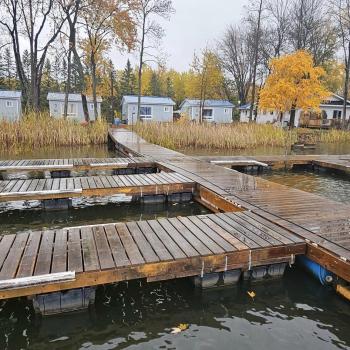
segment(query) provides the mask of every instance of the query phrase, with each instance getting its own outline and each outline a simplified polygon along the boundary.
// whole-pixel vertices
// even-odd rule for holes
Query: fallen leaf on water
[[[172,328],[171,334],[175,334],[180,333],[180,332],[185,330],[189,328],[189,325],[184,323],[179,324],[177,327]]]
[[[254,298],[256,295],[257,294],[253,291],[247,291],[247,293],[250,297],[254,299]]]

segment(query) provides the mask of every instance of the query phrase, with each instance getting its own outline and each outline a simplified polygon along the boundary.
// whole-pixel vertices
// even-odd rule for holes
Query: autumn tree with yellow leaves
[[[301,109],[305,111],[310,110],[318,111],[320,103],[330,95],[330,93],[323,84],[321,80],[325,73],[323,68],[314,66],[313,59],[309,53],[303,50],[299,50],[291,54],[283,56],[279,58],[272,59],[270,63],[270,73],[263,88],[260,93],[260,99],[259,108],[262,110],[277,111],[281,113],[290,112],[290,127],[294,128],[296,109]]]

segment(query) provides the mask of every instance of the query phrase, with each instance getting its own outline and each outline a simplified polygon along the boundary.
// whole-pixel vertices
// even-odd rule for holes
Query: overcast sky
[[[171,17],[169,22],[162,22],[166,35],[162,42],[162,50],[167,54],[167,67],[182,71],[187,70],[192,60],[194,51],[198,52],[206,46],[214,46],[216,41],[223,33],[228,25],[238,23],[244,10],[244,6],[250,0],[173,0],[173,6],[176,11]],[[127,57],[127,55],[119,56],[115,58],[117,66],[124,67]],[[132,58],[135,63],[135,54]]]

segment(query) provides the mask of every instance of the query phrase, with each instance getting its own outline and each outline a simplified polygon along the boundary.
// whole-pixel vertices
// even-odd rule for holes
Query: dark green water
[[[312,172],[305,170],[299,170],[287,171],[280,170],[282,171],[274,171],[266,173],[260,176],[267,180],[305,191],[317,194],[328,198],[335,201],[341,202],[346,204],[350,204],[350,175],[341,175],[330,171]]]
[[[259,147],[243,149],[229,150],[225,150],[199,149],[187,148],[176,151],[178,151],[188,155],[195,156],[252,156],[275,155],[284,155],[286,150],[282,147],[274,147],[270,146],[266,147],[260,145]],[[334,155],[343,154],[350,154],[350,143],[335,143],[333,144],[318,144],[315,149],[304,149],[306,150],[298,149],[289,151],[288,154],[330,154]]]
[[[40,209],[39,202],[32,202],[32,208],[23,210],[23,208],[26,204],[12,202],[11,206],[7,205],[0,208],[0,231],[5,234],[31,230],[55,229],[72,226],[91,225],[140,220],[147,220],[164,217],[170,217],[194,215],[198,215],[208,213],[208,210],[195,202],[185,203],[141,205],[136,203],[118,202],[114,203],[94,204],[91,200],[73,202],[74,207],[68,210],[56,211],[45,211]]]
[[[103,349],[171,349],[196,350],[209,349],[224,350],[228,349],[261,350],[293,350],[300,349],[317,350],[350,349],[350,335],[349,331],[350,311],[349,304],[317,283],[307,275],[293,267],[282,280],[262,282],[251,285],[242,284],[237,287],[232,287],[200,293],[193,288],[189,280],[185,279],[163,283],[144,283],[136,282],[98,289],[96,305],[94,311],[36,320],[29,305],[23,300],[3,303],[1,307],[0,320],[0,349]],[[181,323],[188,323],[190,328],[178,334],[171,334],[171,329]],[[255,290],[256,296],[254,300],[247,295],[248,290]]]

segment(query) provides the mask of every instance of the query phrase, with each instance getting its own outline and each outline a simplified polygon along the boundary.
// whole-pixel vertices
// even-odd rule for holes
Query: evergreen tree
[[[126,66],[122,74],[120,82],[120,94],[121,96],[128,95],[134,95],[135,93],[136,78],[130,63],[129,59],[128,58]]]
[[[166,79],[166,96],[172,98],[174,97],[174,87],[173,82],[170,76],[169,75]]]
[[[54,87],[54,81],[52,77],[52,69],[51,64],[49,59],[47,59],[43,70],[42,80],[41,85],[40,104],[46,108],[48,108],[48,104],[47,97],[48,92],[52,91]]]
[[[150,91],[152,96],[161,96],[162,94],[160,81],[157,73],[153,71],[152,72],[150,83],[150,87],[149,89]]]
[[[28,50],[27,49],[23,51],[22,59],[24,72],[27,79],[30,81],[30,70],[31,72],[30,63],[30,55]]]
[[[4,55],[4,59],[5,79],[5,88],[9,89],[13,89],[16,85],[15,79],[14,64],[12,55],[11,51],[8,47],[5,50]]]

